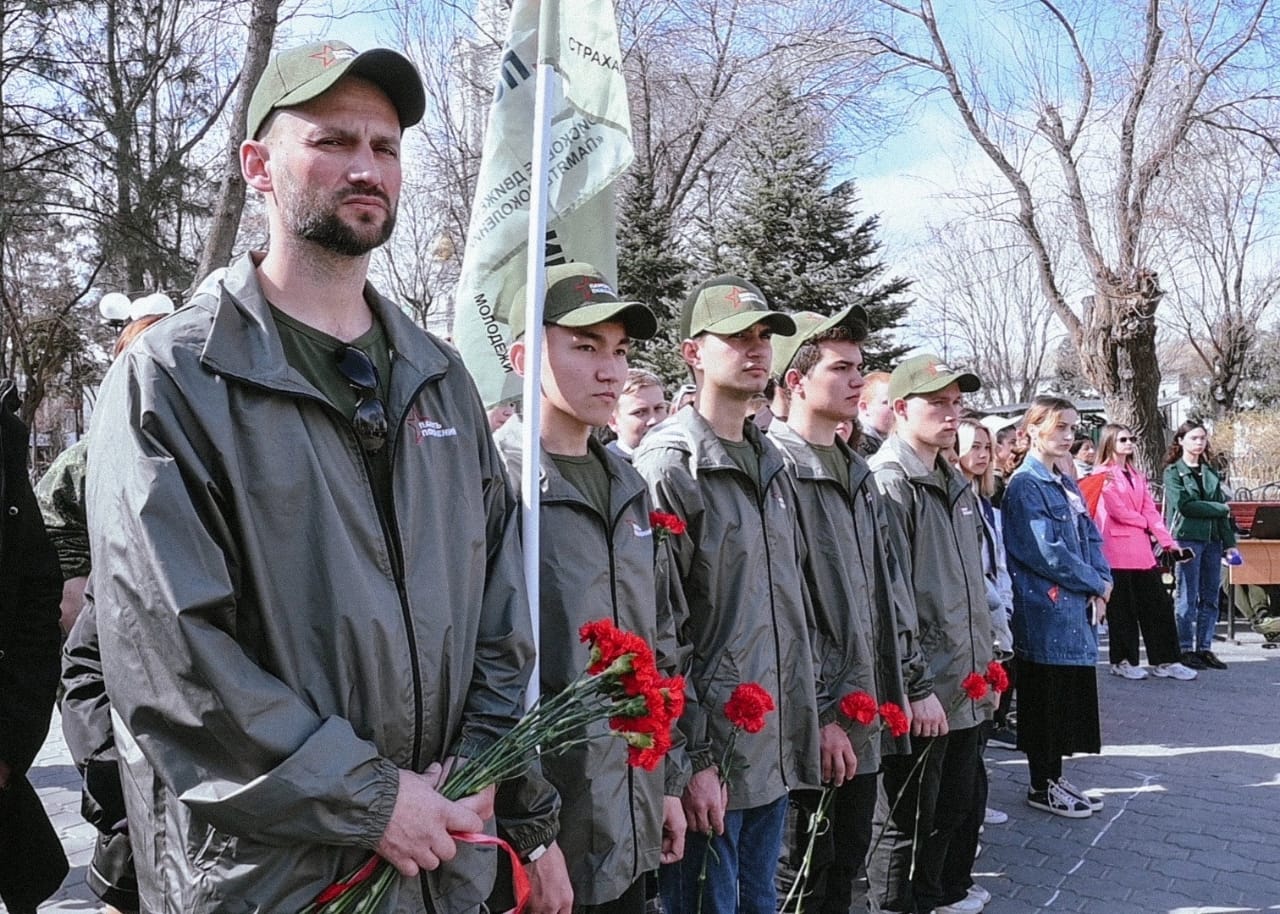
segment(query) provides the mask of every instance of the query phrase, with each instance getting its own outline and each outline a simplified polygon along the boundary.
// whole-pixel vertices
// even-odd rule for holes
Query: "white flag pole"
[[[531,178],[530,218],[528,227],[525,316],[525,372],[523,380],[522,478],[521,489],[524,511],[522,520],[525,575],[535,646],[538,651],[526,695],[526,707],[532,707],[540,693],[540,441],[540,409],[543,307],[546,280],[545,257],[548,216],[548,186],[552,109],[557,74],[553,67],[540,62],[537,67]],[[546,39],[547,17],[544,13],[539,33],[540,46]]]

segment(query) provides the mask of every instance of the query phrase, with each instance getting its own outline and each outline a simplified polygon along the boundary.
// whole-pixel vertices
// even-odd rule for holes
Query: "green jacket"
[[[1236,546],[1236,532],[1219,475],[1205,463],[1201,463],[1201,479],[1197,480],[1191,468],[1180,458],[1165,468],[1163,479],[1164,494],[1163,501],[1166,522],[1174,539],[1201,542],[1219,541],[1225,549]]]
[[[671,676],[677,665],[674,623],[664,588],[659,589],[655,563],[667,564],[668,545],[658,551],[649,520],[650,504],[644,480],[625,461],[591,439],[589,446],[605,465],[610,477],[610,517],[602,517],[562,474],[544,450],[541,463],[540,554],[540,620],[539,665],[542,694],[555,694],[569,685],[586,666],[588,653],[577,632],[584,623],[607,616],[622,629],[634,632],[653,645],[660,670]],[[674,750],[665,766],[650,772],[628,766],[626,743],[611,735],[606,721],[600,721],[587,731],[593,738],[560,754],[542,754],[540,767],[561,798],[559,844],[565,856],[577,905],[597,905],[618,899],[642,874],[657,870],[660,860],[664,793],[679,797],[687,779],[682,750]],[[519,480],[522,456],[520,420],[512,418],[495,435],[513,481]]]
[[[778,710],[767,715],[763,731],[740,735],[729,763],[729,809],[749,809],[773,802],[794,788],[819,785],[821,779],[818,740],[818,700],[826,695],[817,680],[810,642],[812,616],[800,566],[803,546],[798,534],[796,496],[779,451],[746,422],[745,434],[758,453],[763,492],[740,470],[705,420],[690,405],[651,431],[634,454],[634,467],[648,482],[656,508],[679,515],[688,525],[687,533],[672,540],[685,613],[677,619],[677,636],[691,650],[683,669],[697,697],[688,704],[681,723],[694,771],[719,763],[732,728],[722,709],[735,687],[745,682],[757,682],[772,694]]]
[[[64,580],[88,576],[91,567],[87,524],[85,516],[85,463],[88,451],[88,438],[83,437],[59,455],[39,481],[35,490],[46,531],[57,553]]]
[[[928,665],[936,695],[947,713],[950,729],[966,729],[992,717],[993,706],[988,699],[978,702],[963,699],[962,680],[973,671],[983,675],[993,657],[993,632],[986,597],[983,568],[983,534],[981,510],[970,485],[940,458],[935,465],[945,472],[946,486],[942,488],[936,475],[902,439],[893,434],[869,461],[902,544],[900,551],[904,573],[912,583],[917,614],[917,641]]]
[[[523,586],[517,508],[474,386],[454,351],[420,330],[369,286],[365,297],[382,322],[394,357],[388,388],[394,512],[385,526],[375,505],[366,458],[348,420],[288,365],[249,258],[241,258],[218,284],[151,329],[112,365],[101,392],[90,447],[87,493],[94,567],[91,578],[144,910],[154,913],[299,911],[324,887],[363,863],[384,833],[397,795],[398,767],[420,771],[447,756],[472,757],[518,720],[533,657],[532,632]],[[421,913],[429,890],[435,912],[474,910],[492,881],[493,852],[466,846],[453,862],[423,879],[400,880],[378,910]]]
[[[889,700],[905,707],[904,673],[918,695],[928,695],[932,685],[909,624],[915,615],[908,586],[902,578],[888,528],[888,519],[866,462],[839,440],[836,446],[849,458],[849,477],[843,484],[831,476],[808,443],[785,423],[774,421],[767,436],[781,449],[796,489],[800,530],[805,542],[804,576],[814,605],[816,656],[820,665],[819,674],[833,700],[820,716],[824,724],[838,719],[837,700],[850,693],[863,690],[876,698],[878,704]],[[873,731],[839,719],[851,737],[858,759],[858,774],[872,773],[879,770],[882,746],[889,752],[909,750],[906,737],[894,742],[885,730],[882,739],[869,739]]]

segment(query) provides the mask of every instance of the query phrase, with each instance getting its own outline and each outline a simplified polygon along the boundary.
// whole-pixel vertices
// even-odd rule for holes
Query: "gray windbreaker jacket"
[[[675,513],[687,522],[688,532],[672,542],[685,605],[683,618],[677,618],[677,638],[691,649],[683,670],[691,680],[698,700],[688,703],[681,725],[694,771],[718,764],[732,728],[722,710],[736,685],[756,681],[772,694],[778,710],[766,716],[766,727],[757,734],[741,734],[730,762],[729,809],[753,808],[775,801],[790,789],[819,786],[818,701],[826,695],[817,680],[810,644],[811,610],[800,566],[803,546],[797,528],[796,495],[779,451],[747,423],[746,436],[758,451],[763,492],[740,470],[705,420],[690,405],[648,433],[636,452],[633,465],[648,482],[657,510]]]
[[[620,627],[638,634],[654,647],[660,671],[672,676],[677,664],[674,624],[668,600],[656,582],[667,580],[668,574],[655,575],[655,563],[667,564],[668,545],[657,551],[649,520],[650,502],[644,482],[628,463],[592,440],[589,445],[608,470],[610,478],[610,517],[604,518],[563,476],[544,450],[541,463],[540,556],[540,678],[543,694],[555,694],[569,685],[585,668],[589,656],[577,633],[587,621],[607,617]],[[597,905],[618,899],[643,873],[657,870],[660,860],[664,793],[679,797],[688,776],[678,747],[653,773],[628,766],[626,742],[612,735],[605,720],[587,729],[592,738],[562,754],[542,754],[541,772],[561,796],[559,841],[574,889],[574,905]],[[513,481],[521,477],[520,421],[512,418],[495,435]],[[503,808],[499,810],[500,825],[506,826]]]
[[[902,544],[898,550],[906,578],[911,581],[917,614],[918,645],[926,659],[936,695],[947,713],[950,729],[965,729],[991,717],[994,705],[988,698],[978,702],[962,699],[961,681],[973,671],[983,675],[993,657],[993,636],[985,592],[982,550],[983,536],[981,512],[970,485],[942,460],[937,463],[946,470],[947,487],[942,489],[935,474],[901,438],[892,434],[869,462]]]
[[[815,610],[815,654],[820,665],[819,674],[833,700],[820,714],[823,725],[837,720],[849,731],[858,760],[859,775],[879,771],[882,743],[886,752],[909,751],[907,736],[894,741],[885,729],[880,740],[870,738],[876,731],[854,725],[839,715],[837,701],[851,692],[866,691],[879,702],[892,701],[905,709],[908,699],[903,675],[916,691],[927,695],[932,686],[911,625],[916,615],[890,536],[888,519],[866,462],[839,439],[836,446],[849,458],[848,489],[832,476],[807,442],[784,422],[774,421],[767,435],[781,450],[796,488],[800,529],[806,544],[804,575]]]
[[[396,798],[398,767],[420,771],[448,755],[473,756],[519,719],[533,655],[531,629],[522,580],[517,509],[478,396],[456,353],[417,328],[391,303],[366,286],[366,298],[383,323],[393,355],[388,403],[394,508],[385,526],[376,509],[364,453],[347,419],[288,365],[249,258],[231,266],[222,282],[149,331],[110,369],[100,396],[88,462],[92,586],[144,908],[154,914],[297,911],[367,858],[385,830]],[[381,907],[382,912],[422,912],[428,890],[438,911],[472,910],[492,882],[493,851],[463,847],[453,862],[422,880],[401,880]]]

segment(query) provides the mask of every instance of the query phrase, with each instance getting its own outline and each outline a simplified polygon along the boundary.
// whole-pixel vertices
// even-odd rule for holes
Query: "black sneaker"
[[[1207,667],[1220,670],[1224,670],[1228,668],[1226,664],[1221,660],[1210,650],[1199,651],[1199,656]]]
[[[1027,793],[1026,803],[1035,808],[1061,816],[1071,818],[1087,818],[1093,814],[1093,810],[1088,803],[1064,789],[1056,781],[1050,781],[1047,790]]]
[[[1002,749],[1017,750],[1017,734],[1015,729],[1011,726],[1005,725],[992,730],[988,740],[988,746]]]
[[[1209,668],[1207,664],[1200,653],[1188,651],[1181,655],[1180,661],[1183,665],[1195,670],[1204,670]]]

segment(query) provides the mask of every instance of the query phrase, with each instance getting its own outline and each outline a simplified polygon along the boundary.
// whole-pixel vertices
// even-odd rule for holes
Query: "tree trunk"
[[[211,223],[210,233],[204,246],[189,295],[210,272],[227,264],[231,258],[245,201],[246,189],[239,162],[239,148],[244,138],[247,114],[253,91],[268,63],[278,22],[282,0],[254,0],[245,55],[231,117],[231,125],[224,153],[224,175]]]
[[[1138,281],[1121,286],[1103,281],[1096,282],[1097,293],[1085,302],[1081,337],[1077,342],[1084,376],[1103,398],[1109,420],[1130,428],[1138,439],[1136,458],[1149,478],[1158,478],[1166,445],[1162,417],[1159,408],[1159,389],[1161,378],[1157,357],[1155,312],[1162,295],[1154,273],[1139,272]]]

